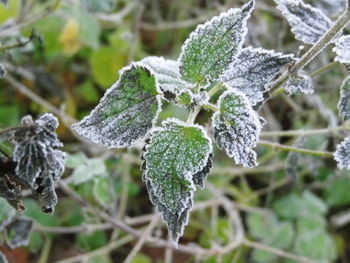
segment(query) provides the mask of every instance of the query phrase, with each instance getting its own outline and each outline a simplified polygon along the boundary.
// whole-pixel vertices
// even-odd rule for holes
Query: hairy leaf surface
[[[23,127],[17,129],[14,135],[14,140],[16,143],[13,160],[17,162],[16,171],[16,175],[21,181],[29,186],[32,190],[43,202],[43,210],[51,213],[57,203],[57,199],[54,187],[54,181],[58,180],[63,173],[65,168],[65,153],[58,149],[62,146],[55,132],[55,131],[58,126],[58,119],[51,114],[46,113],[37,120],[33,121],[32,116],[26,116],[22,118],[22,123]]]
[[[334,155],[334,159],[337,161],[337,165],[339,169],[343,169],[350,170],[350,136],[348,136],[339,144],[337,145],[336,150],[333,155]]]
[[[245,167],[252,167],[257,165],[256,154],[253,149],[257,144],[261,130],[261,124],[258,115],[252,108],[246,96],[240,91],[232,89],[228,89],[225,93],[222,94],[219,100],[219,111],[213,115],[214,137],[219,147],[224,149],[230,158],[233,158],[237,164],[241,164]]]
[[[265,85],[274,78],[284,65],[290,63],[293,59],[293,55],[284,55],[281,53],[276,53],[271,50],[267,50],[260,48],[255,48],[249,47],[244,49],[236,59],[231,63],[226,71],[221,75],[221,80],[231,87],[239,90],[247,96],[253,106],[264,100],[264,94],[267,90]]]
[[[341,116],[344,121],[346,121],[350,120],[350,76],[348,76],[343,82],[340,88],[340,96],[338,104],[339,115]]]
[[[337,40],[335,43],[335,48],[334,46],[333,50],[336,54],[337,55],[334,60],[344,64],[350,64],[350,35],[344,35],[337,39]]]
[[[146,147],[143,156],[145,161],[143,165],[144,172],[143,179],[146,183],[150,198],[153,203],[161,214],[168,227],[172,240],[177,243],[188,220],[188,216],[193,202],[193,195],[195,190],[194,181],[201,183],[204,176],[199,174],[200,172],[204,173],[209,170],[208,163],[210,162],[209,157],[212,151],[212,145],[204,130],[200,126],[194,125],[188,125],[173,118],[163,122],[163,127],[152,132],[150,140]]]
[[[285,85],[285,89],[288,95],[292,95],[304,93],[302,94],[313,94],[314,92],[313,82],[310,76],[302,72],[297,75],[298,76],[292,77],[287,81]]]
[[[8,246],[12,249],[23,246],[27,246],[29,243],[29,239],[31,232],[33,224],[33,222],[31,219],[23,217],[18,217],[10,223],[6,228],[6,239]]]
[[[332,26],[332,22],[321,10],[303,2],[302,0],[274,0],[277,4],[278,9],[280,9],[282,13],[287,20],[290,26],[291,26],[291,30],[294,34],[296,39],[308,44],[313,44],[317,42],[330,28]]]
[[[190,35],[182,47],[182,51],[179,59],[180,63],[180,71],[183,79],[187,81],[201,85],[205,85],[210,80],[216,80],[222,74],[229,64],[240,51],[243,44],[247,29],[246,23],[254,7],[255,1],[251,0],[240,9],[231,9],[210,20],[204,24],[198,26]]]
[[[176,98],[180,93],[180,92],[192,86],[191,84],[181,79],[181,76],[179,70],[179,62],[174,60],[164,59],[163,57],[159,57],[151,56],[153,57],[148,57],[140,61],[142,63],[148,66],[152,69],[159,84],[160,89],[163,93],[165,99],[174,103]]]
[[[81,121],[72,126],[78,133],[96,143],[100,143],[109,148],[117,148],[128,147],[138,140],[143,139],[154,125],[159,113],[161,103],[156,78],[152,71],[142,64],[133,64],[120,72],[120,78],[105,94],[100,102],[92,112]]]

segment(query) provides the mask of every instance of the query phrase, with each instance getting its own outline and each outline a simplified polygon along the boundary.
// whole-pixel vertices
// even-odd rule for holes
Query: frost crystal
[[[346,121],[350,120],[350,76],[348,76],[343,82],[340,88],[340,96],[338,104],[339,115],[341,116],[344,121]]]
[[[43,201],[43,211],[48,212],[52,212],[57,202],[54,186],[54,181],[58,180],[64,171],[65,165],[65,153],[58,149],[62,144],[58,139],[55,131],[58,126],[58,119],[51,114],[45,114],[35,121],[29,116],[22,117],[22,123],[23,127],[17,129],[14,135],[14,140],[16,144],[13,160],[17,162],[16,171],[16,176],[24,183],[31,187],[32,191]]]
[[[313,83],[312,79],[308,75],[303,72],[299,72],[298,75],[289,79],[284,86],[285,86],[285,91],[286,91],[288,95],[301,94],[301,93],[306,94],[313,94],[314,92]]]
[[[241,50],[247,30],[247,22],[254,7],[255,1],[251,0],[240,9],[231,9],[213,18],[207,22],[197,27],[190,35],[184,44],[179,58],[180,64],[180,71],[183,79],[187,81],[201,85],[205,85],[209,81],[217,80],[218,78]]]
[[[33,221],[30,219],[23,217],[18,217],[7,226],[6,229],[7,238],[6,239],[8,246],[12,249],[14,249],[23,246],[27,246],[29,243],[29,239],[32,229]]]
[[[350,35],[344,35],[337,39],[337,40],[335,43],[335,48],[334,46],[333,50],[336,54],[337,55],[334,60],[344,64],[350,64]]]
[[[278,6],[284,16],[287,20],[291,27],[291,30],[294,34],[296,39],[308,44],[313,44],[317,42],[330,28],[332,26],[332,22],[321,10],[303,2],[302,0],[275,0]]]
[[[348,136],[339,144],[337,145],[336,150],[333,155],[335,160],[337,161],[337,164],[339,169],[343,169],[350,170],[350,136]]]
[[[218,104],[220,110],[213,115],[214,136],[217,143],[220,148],[224,148],[229,157],[234,159],[237,164],[241,164],[245,167],[252,167],[257,165],[256,154],[253,149],[257,144],[261,130],[261,124],[258,116],[251,106],[246,96],[240,91],[228,88],[226,92],[221,95]]]
[[[176,97],[181,91],[191,87],[191,84],[181,79],[181,76],[179,70],[179,62],[177,61],[165,59],[163,57],[159,57],[151,56],[153,57],[148,57],[140,61],[142,63],[148,66],[152,69],[159,84],[161,91],[163,92],[164,98],[171,102],[174,102]]]
[[[239,90],[247,96],[253,106],[264,100],[264,94],[267,90],[265,86],[271,79],[277,75],[283,66],[289,63],[293,60],[293,55],[284,55],[281,53],[276,53],[271,50],[267,50],[260,48],[255,48],[249,47],[244,49],[236,59],[231,63],[226,71],[221,75],[221,80],[231,87]]]
[[[173,119],[169,119],[163,122],[163,128],[152,131],[150,140],[146,146],[143,156],[144,162],[142,166],[144,170],[143,179],[146,184],[149,193],[150,199],[161,214],[168,227],[173,242],[177,243],[179,238],[183,233],[184,228],[188,221],[188,215],[193,203],[193,196],[195,189],[194,182],[203,185],[203,180],[211,165],[211,156],[212,148],[211,141],[201,127],[197,125],[187,125],[180,121]]]
[[[92,112],[81,121],[72,126],[79,134],[91,140],[96,143],[100,143],[109,148],[118,148],[127,147],[139,140],[145,137],[154,125],[159,113],[161,104],[160,93],[154,73],[146,66],[141,64],[133,64],[125,68],[120,73],[120,78],[105,94],[100,102]]]

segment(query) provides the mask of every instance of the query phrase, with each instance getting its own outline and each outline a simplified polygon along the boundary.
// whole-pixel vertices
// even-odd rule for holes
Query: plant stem
[[[344,125],[332,128],[321,129],[305,130],[298,130],[278,131],[274,131],[262,132],[260,136],[263,137],[284,137],[303,136],[312,135],[329,134],[334,133],[341,130],[349,130],[350,128],[350,127]]]
[[[310,78],[311,76],[312,78],[316,76],[337,66],[341,64],[337,61],[334,61],[316,70],[310,74]]]
[[[191,110],[189,115],[187,119],[187,124],[193,124],[196,118],[202,107],[200,106],[197,107]]]
[[[296,73],[300,70],[304,68],[310,62],[329,44],[334,37],[338,35],[349,22],[350,20],[350,13],[349,2],[346,9],[343,13],[342,13],[334,24],[315,44],[288,70],[277,79],[271,88],[271,92],[270,97],[276,96],[281,93],[281,87],[287,80],[291,75]]]
[[[211,99],[216,93],[220,91],[220,89],[227,87],[221,82],[216,85],[210,90],[209,90],[208,94]]]
[[[217,106],[211,103],[207,103],[203,105],[203,108],[211,111],[215,112],[219,110]]]
[[[261,140],[257,143],[260,145],[267,146],[285,151],[288,151],[301,153],[315,156],[326,157],[333,157],[333,153],[332,152],[322,151],[311,150],[307,149],[290,146],[280,144],[272,142]]]
[[[7,134],[8,133],[16,131],[19,127],[20,128],[24,127],[23,125],[20,125],[16,126],[10,127],[3,129],[1,129],[0,132],[0,136],[3,135]]]

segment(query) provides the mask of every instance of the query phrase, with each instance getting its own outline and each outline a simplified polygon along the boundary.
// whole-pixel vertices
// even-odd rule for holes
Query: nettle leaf
[[[294,34],[296,39],[308,44],[313,44],[317,42],[330,28],[332,26],[332,22],[321,10],[303,2],[302,0],[274,0],[277,4],[277,8],[280,9],[282,13],[287,20],[290,26],[291,26],[291,30]]]
[[[175,119],[169,119],[163,122],[163,128],[156,129],[152,132],[150,140],[146,146],[143,156],[144,162],[142,166],[144,170],[143,179],[147,186],[151,202],[157,207],[168,227],[172,241],[177,244],[179,238],[183,233],[184,228],[188,221],[188,216],[193,203],[193,196],[195,189],[194,182],[203,186],[203,181],[211,165],[211,158],[212,148],[211,141],[201,126],[195,125],[188,125]]]
[[[17,184],[17,183],[10,179],[10,177],[5,174],[0,176],[0,197],[5,198],[9,204],[15,208],[17,210],[21,212],[25,210],[23,203],[21,199],[22,197],[21,190],[21,186]]]
[[[350,76],[348,76],[343,82],[340,88],[340,96],[338,104],[339,115],[341,116],[344,121],[346,121],[350,120]]]
[[[0,198],[0,231],[1,233],[10,222],[11,224],[12,219],[15,217],[16,213],[15,211],[4,199]]]
[[[335,160],[337,161],[337,165],[339,169],[343,169],[350,170],[350,136],[348,136],[339,144],[337,145],[336,150],[333,155]]]
[[[13,156],[13,160],[17,162],[16,171],[16,177],[31,188],[34,194],[40,198],[43,204],[43,211],[51,213],[58,202],[54,187],[54,182],[60,178],[64,171],[65,167],[65,153],[58,149],[63,146],[62,145],[57,136],[55,131],[58,126],[58,121],[56,117],[51,114],[46,113],[37,120],[33,121],[32,116],[26,116],[22,118],[22,123],[23,127],[17,129],[14,135],[14,141],[16,144]]]
[[[120,148],[127,147],[139,140],[145,137],[154,125],[160,111],[161,103],[159,90],[155,75],[149,68],[144,65],[135,63],[123,69],[120,73],[120,79],[110,88],[106,92],[100,102],[92,112],[81,121],[72,126],[78,133],[96,143],[100,143],[109,148]]]
[[[266,84],[274,78],[279,72],[283,66],[293,61],[293,55],[285,55],[281,53],[277,53],[272,50],[267,50],[260,48],[255,48],[249,47],[244,49],[221,76],[221,80],[231,87],[239,90],[247,96],[253,106],[264,100],[264,94],[267,90]]]
[[[334,60],[344,64],[350,64],[350,35],[343,35],[337,39],[335,43],[335,48],[334,46],[333,50],[336,54],[337,55]]]
[[[312,78],[305,73],[303,72],[299,72],[296,76],[292,77],[288,80],[284,86],[286,91],[288,95],[294,95],[303,93],[304,94],[313,94],[314,90]]]
[[[317,3],[327,15],[331,16],[335,16],[334,17],[338,15],[345,10],[346,4],[346,0],[318,0]]]
[[[0,263],[8,263],[8,261],[4,254],[0,251]]]
[[[251,0],[240,9],[231,9],[213,18],[204,24],[198,26],[190,35],[182,47],[182,51],[179,59],[180,63],[180,71],[183,79],[187,81],[201,85],[205,85],[210,80],[217,80],[241,49],[247,32],[247,22],[255,5],[255,1]]]
[[[224,148],[229,157],[234,159],[237,164],[241,164],[245,167],[252,167],[257,165],[256,154],[253,149],[257,144],[261,130],[261,124],[258,115],[252,108],[246,96],[240,91],[228,88],[228,90],[222,94],[218,102],[219,107],[219,111],[214,114],[213,117],[214,134],[215,140],[220,148]]]
[[[152,69],[154,73],[160,88],[163,94],[165,99],[171,102],[175,102],[176,97],[182,92],[192,87],[193,85],[181,79],[181,76],[179,70],[179,62],[173,60],[165,59],[162,57],[158,57],[152,56],[139,61]]]
[[[29,238],[32,230],[33,222],[31,219],[23,217],[18,217],[9,224],[6,228],[6,242],[11,249],[15,249],[15,248],[23,246],[27,246],[29,243]]]

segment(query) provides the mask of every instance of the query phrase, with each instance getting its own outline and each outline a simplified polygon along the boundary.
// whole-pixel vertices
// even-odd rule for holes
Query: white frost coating
[[[233,61],[222,75],[220,79],[231,87],[239,90],[246,95],[253,106],[264,100],[264,94],[267,90],[266,85],[270,81],[278,74],[283,66],[289,63],[293,60],[293,54],[286,54],[278,53],[272,50],[268,50],[260,48],[249,47],[242,50],[238,57]]]
[[[179,238],[183,233],[184,228],[188,222],[188,216],[193,204],[193,196],[195,189],[195,183],[202,184],[205,177],[204,173],[209,171],[211,164],[209,160],[212,155],[212,143],[202,126],[196,125],[189,125],[177,119],[171,118],[162,123],[163,128],[156,128],[152,130],[150,139],[146,144],[143,156],[144,162],[141,168],[144,170],[143,179],[146,184],[149,194],[151,200],[161,214],[168,227],[173,243],[177,244]],[[183,131],[187,128],[194,128],[192,132],[193,138]],[[192,177],[196,175],[201,176],[198,180]]]
[[[344,64],[350,64],[350,35],[343,35],[337,39],[335,43],[335,48],[334,46],[333,50],[336,54],[337,55],[334,60]]]
[[[190,35],[182,46],[179,58],[180,67],[180,71],[182,78],[188,81],[205,86],[209,81],[217,80],[229,64],[241,50],[247,33],[247,21],[250,17],[255,5],[255,0],[251,0],[241,8],[233,8],[209,20],[205,23],[198,26]]]
[[[345,10],[346,2],[346,0],[316,0],[317,5],[325,12],[325,14],[331,17],[335,17],[341,13]]]
[[[12,249],[13,249],[24,246],[28,246],[29,242],[29,238],[32,230],[33,222],[31,219],[24,217],[18,217],[9,224],[6,229],[7,235],[6,242],[7,240],[7,245]]]
[[[313,94],[314,92],[313,82],[311,77],[309,76],[304,72],[299,72],[298,75],[289,79],[284,86],[287,93],[289,95],[302,94],[300,93],[307,94]]]
[[[179,70],[179,62],[173,60],[165,59],[162,57],[150,56],[152,57],[147,57],[139,62],[149,66],[153,71],[159,84],[159,86],[164,95],[164,98],[169,101],[173,101],[176,95],[177,95],[183,90],[190,89],[193,85],[181,79],[181,76]]]
[[[338,104],[338,108],[339,114],[342,118],[345,122],[346,121],[350,120],[350,76],[348,76],[343,82],[340,88],[340,96]]]
[[[291,30],[294,34],[296,39],[308,44],[313,44],[317,42],[321,37],[325,33],[329,30],[332,25],[332,22],[321,10],[303,2],[302,0],[274,0],[277,4],[277,8],[281,10],[282,13],[287,20],[291,27]]]
[[[337,165],[339,169],[343,169],[350,170],[350,136],[348,136],[339,144],[337,145],[336,150],[333,155],[335,160],[337,161]]]
[[[97,106],[93,109],[89,115],[85,117],[78,123],[72,125],[72,128],[85,137],[96,143],[102,144],[108,148],[121,148],[128,147],[144,139],[155,125],[160,112],[162,103],[160,94],[162,93],[153,69],[144,63],[135,62],[119,71],[120,79],[107,90]],[[144,70],[150,74],[148,82],[154,77],[155,86],[150,87],[143,83],[133,75],[138,70]],[[145,91],[156,88],[156,95]]]
[[[237,164],[241,164],[245,167],[252,167],[258,165],[256,158],[257,158],[255,151],[253,149],[257,145],[261,131],[261,123],[258,115],[252,108],[250,103],[246,96],[238,90],[229,88],[221,96],[218,103],[220,110],[213,115],[214,137],[220,148],[224,148],[229,157],[234,159]]]

